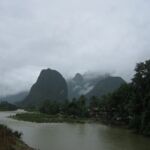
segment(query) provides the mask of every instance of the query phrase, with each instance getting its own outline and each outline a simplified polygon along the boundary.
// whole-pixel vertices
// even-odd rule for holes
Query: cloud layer
[[[78,72],[84,73],[90,71],[90,72],[111,73],[115,75],[121,76],[128,81],[132,78],[134,68],[137,62],[150,58],[150,0],[126,0],[122,1],[118,0],[57,0],[27,0],[23,1],[17,0],[1,0],[0,3],[0,70],[0,95],[3,95],[20,91],[29,88],[35,81],[41,69],[49,67],[60,71],[65,77],[69,77]]]

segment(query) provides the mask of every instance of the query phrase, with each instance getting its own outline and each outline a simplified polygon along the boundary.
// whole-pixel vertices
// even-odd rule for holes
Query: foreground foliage
[[[20,140],[22,134],[16,131],[15,132],[3,125],[0,125],[0,150],[34,150],[30,148]]]
[[[105,112],[105,113],[104,117],[113,122],[122,122],[127,125],[132,129],[141,134],[147,135],[150,136],[150,60],[148,60],[148,61],[137,64],[135,71],[136,72],[132,81],[130,84],[125,84],[122,86],[115,92],[107,96],[103,97],[103,99],[101,99],[102,104],[100,104],[100,111]]]

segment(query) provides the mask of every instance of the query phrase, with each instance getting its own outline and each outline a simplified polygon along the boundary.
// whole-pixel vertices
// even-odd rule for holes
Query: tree
[[[78,107],[79,115],[81,117],[85,117],[87,113],[86,104],[86,99],[84,95],[81,95],[77,103]]]
[[[56,101],[52,101],[46,100],[43,104],[40,109],[40,112],[52,115],[58,114],[60,111],[60,106]]]
[[[150,95],[150,60],[146,60],[148,61],[142,62],[138,64],[137,65],[135,69],[136,72],[132,81],[132,84],[134,88],[136,97],[135,102],[136,104],[133,110],[133,111],[134,116],[138,116],[136,117],[139,118],[140,129],[140,132],[142,132],[146,129],[145,128],[149,123],[150,119],[148,119],[150,108],[149,109],[150,98],[149,93]]]

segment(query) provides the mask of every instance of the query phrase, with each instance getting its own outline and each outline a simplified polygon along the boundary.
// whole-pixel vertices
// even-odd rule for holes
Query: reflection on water
[[[58,123],[44,124],[46,123],[40,124],[21,121],[17,121],[12,119],[7,118],[7,116],[17,113],[15,112],[0,112],[0,123],[6,124],[7,125],[11,128],[15,130],[17,130],[23,133],[23,140],[29,145],[38,149],[43,150],[149,150],[150,148],[150,139],[140,136],[133,134],[132,134],[127,130],[122,129],[114,128],[99,124],[76,124]]]

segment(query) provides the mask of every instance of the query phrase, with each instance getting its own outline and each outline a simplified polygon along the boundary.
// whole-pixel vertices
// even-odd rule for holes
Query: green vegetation
[[[0,125],[0,149],[3,150],[32,150],[34,149],[30,148],[20,140],[22,134],[16,131],[15,132],[3,125]]]
[[[0,111],[13,111],[17,110],[17,106],[9,103],[5,101],[1,102],[0,103]]]
[[[88,112],[86,104],[86,98],[83,96],[81,96],[78,100],[74,99],[71,102],[67,101],[63,102],[65,103],[59,103],[55,101],[56,102],[45,101],[45,103],[41,106],[39,110],[41,113],[45,113],[51,115],[61,114],[65,116],[68,116],[74,118],[84,118],[88,117]]]
[[[16,114],[15,116],[11,116],[11,118],[19,120],[27,121],[31,122],[42,123],[61,123],[65,122],[74,123],[83,123],[87,122],[87,119],[83,118],[74,118],[69,116],[65,116],[60,114],[54,115],[49,115],[37,112],[34,112],[30,113],[24,113]]]
[[[108,120],[109,122],[114,123],[122,123],[126,125],[140,134],[144,134],[145,135],[150,136],[150,60],[148,60],[148,61],[137,64],[135,71],[136,72],[133,79],[131,83],[127,84],[125,84],[122,86],[115,92],[102,98],[100,101],[99,106],[100,117],[102,117]]]
[[[27,121],[46,122],[65,122],[72,121],[76,122],[77,120],[81,120],[85,122],[92,119],[99,121],[99,120],[103,121],[108,124],[121,125],[126,126],[140,134],[144,134],[145,135],[150,136],[150,60],[137,64],[135,70],[135,74],[133,78],[131,83],[127,84],[125,83],[118,89],[114,92],[99,98],[93,96],[89,99],[82,95],[79,99],[74,99],[71,101],[66,101],[61,103],[57,101],[46,100],[38,110],[41,113],[23,114],[16,114],[15,118]]]

